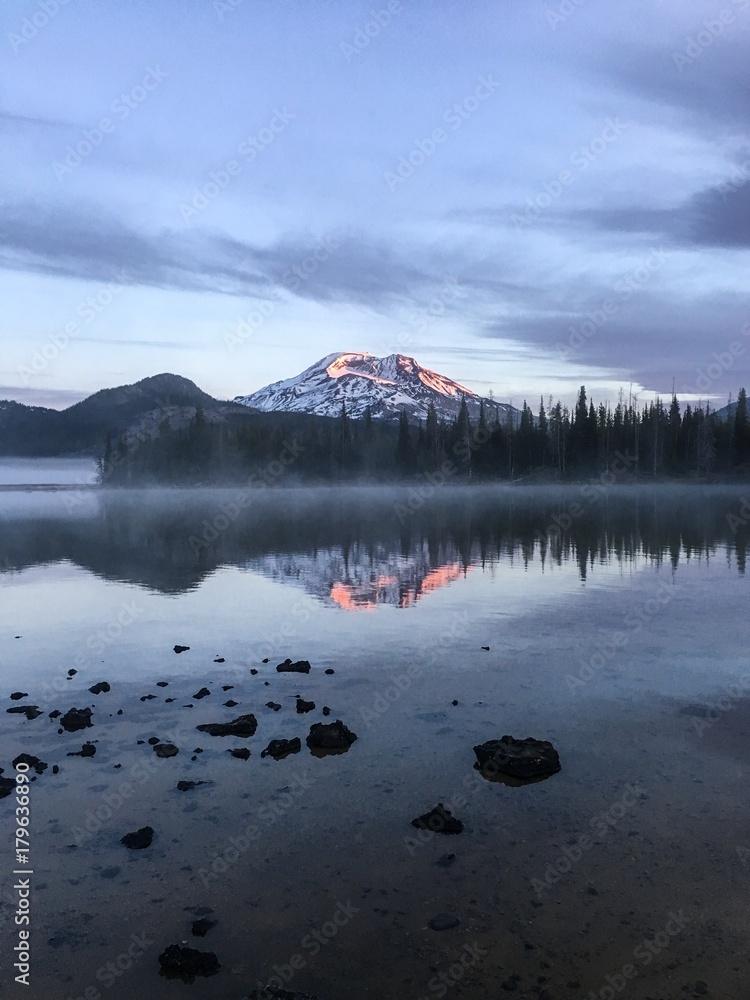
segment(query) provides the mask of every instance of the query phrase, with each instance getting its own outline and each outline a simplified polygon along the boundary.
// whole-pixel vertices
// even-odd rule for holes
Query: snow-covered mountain
[[[295,411],[327,416],[338,416],[344,403],[348,414],[354,418],[361,418],[369,405],[373,418],[395,418],[403,408],[410,419],[425,419],[431,401],[439,417],[451,418],[458,413],[462,398],[466,399],[470,416],[475,419],[479,412],[481,397],[458,383],[421,366],[412,358],[397,353],[381,358],[366,353],[336,353],[328,355],[295,377],[273,383],[249,395],[235,397],[235,402],[266,411]],[[503,421],[511,413],[515,419],[518,412],[513,406],[484,398],[487,420],[493,419],[496,412]]]

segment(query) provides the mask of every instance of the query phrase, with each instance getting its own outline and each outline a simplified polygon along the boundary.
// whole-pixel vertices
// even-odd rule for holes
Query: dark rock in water
[[[194,699],[199,700],[211,694],[210,690],[203,686],[199,691],[192,696]]]
[[[249,759],[251,752],[246,748],[235,748],[228,751],[233,757],[245,760]]]
[[[217,657],[219,658],[215,658],[213,662],[217,663],[221,663],[225,662],[225,658],[223,657]]]
[[[191,790],[199,785],[208,784],[209,782],[201,780],[180,780],[177,784],[177,790],[184,791]]]
[[[161,742],[159,738],[154,736],[154,737],[149,738],[147,742],[151,745],[153,746]]]
[[[7,797],[13,793],[16,787],[16,781],[12,778],[0,777],[0,799]]]
[[[325,670],[325,674],[328,675],[333,675],[335,672],[333,668],[329,668]]]
[[[503,775],[522,781],[531,781],[548,777],[561,770],[558,753],[549,741],[542,741],[531,738],[519,740],[505,734],[500,740],[491,740],[473,748],[478,761],[475,767],[488,779],[498,778]]]
[[[268,701],[270,702],[266,703],[266,707],[268,707],[274,710],[275,711],[279,711],[282,707],[281,705],[272,701]]]
[[[176,645],[172,648],[174,648],[174,652],[178,654],[189,650],[190,646]]]
[[[180,979],[186,983],[193,983],[196,976],[207,977],[218,973],[221,965],[214,953],[200,951],[178,945],[172,945],[159,955],[160,974],[170,979]]]
[[[306,660],[301,660],[293,663],[288,657],[283,663],[277,665],[276,668],[277,672],[292,672],[309,673],[312,665]]]
[[[52,773],[56,775],[57,774],[59,773],[59,767],[56,763],[52,768]],[[117,764],[119,765],[115,765],[115,767],[120,767],[121,765]]]
[[[247,996],[246,1000],[319,1000],[319,998],[310,994],[297,991],[288,990],[275,986],[267,985],[259,990],[255,990]]]
[[[112,879],[116,877],[120,874],[121,869],[116,866],[112,866],[104,869],[100,871],[100,876],[105,879]]]
[[[318,723],[312,725],[306,741],[308,747],[313,750],[338,751],[347,751],[357,737],[341,720],[337,720],[333,723],[328,724]]]
[[[148,694],[140,697],[140,701],[143,702],[154,699],[157,697],[153,694]]]
[[[216,925],[217,921],[213,921],[206,918],[202,918],[193,922],[191,929],[192,936],[204,937],[209,930]]]
[[[54,710],[49,713],[49,718],[53,719],[58,718],[62,714],[60,710]]]
[[[276,760],[280,760],[290,754],[301,752],[301,741],[299,737],[291,739],[277,739],[271,740],[267,747],[261,753],[262,758],[269,756]]]
[[[434,863],[441,867],[447,868],[451,866],[456,860],[456,856],[453,852],[442,856]]]
[[[203,748],[197,747],[195,749],[194,747],[193,753],[198,754],[202,753],[204,752]]]
[[[228,684],[224,685],[222,685],[222,691],[224,691],[225,692],[234,688],[234,685]]]
[[[488,646],[482,646],[481,648],[486,651],[489,651],[490,649],[490,647]]]
[[[138,850],[147,848],[151,845],[155,831],[151,827],[146,826],[134,832],[129,833],[122,837],[120,842],[129,849]]]
[[[254,715],[248,714],[239,717],[231,722],[227,723],[223,723],[203,724],[196,727],[199,731],[208,733],[213,736],[233,736],[243,738],[247,738],[253,736],[257,729],[257,721]]]
[[[315,703],[311,701],[306,701],[298,696],[296,704],[296,710],[297,714],[304,714],[311,711],[315,709]]]
[[[10,694],[10,699],[15,701],[28,696],[28,692],[23,692],[17,691]]]
[[[43,714],[41,710],[36,705],[25,705],[21,706],[14,706],[7,709],[6,712],[10,714],[24,714],[29,722]]]
[[[428,926],[435,931],[443,931],[452,929],[459,925],[459,919],[453,915],[448,913],[440,913],[428,921]]]
[[[19,763],[24,763],[31,767],[33,767],[37,774],[41,774],[47,769],[48,765],[37,757],[24,752],[16,757],[12,762],[13,767],[16,769]]]
[[[453,707],[458,706],[459,703],[458,700],[454,699],[451,704],[452,704]]]
[[[77,709],[79,708],[72,708],[60,718],[60,724],[66,732],[74,732],[92,726],[92,710],[89,708]]]
[[[679,710],[679,714],[688,715],[703,718],[707,718],[709,710],[707,706],[699,704],[690,704],[683,707]]]
[[[459,834],[464,830],[464,824],[460,820],[453,816],[450,810],[445,809],[441,802],[429,812],[412,820],[411,825],[417,828],[445,834]]]
[[[254,676],[257,675],[259,671],[256,669],[251,667],[250,674]]]
[[[223,703],[225,707],[236,707],[239,703],[233,699],[229,699],[227,702]]]
[[[105,681],[99,682],[92,686],[88,689],[91,694],[97,695],[101,693],[106,693],[110,691],[111,687],[109,683]]]
[[[171,703],[175,701],[176,699],[172,697],[165,699],[165,703]]]
[[[70,668],[67,672],[68,678],[72,677],[76,675],[78,671],[74,668]]]
[[[263,658],[261,662],[264,663],[264,664],[269,662],[269,658]]]
[[[153,748],[156,755],[161,758],[170,758],[176,756],[179,752],[179,748],[170,743],[157,743]]]
[[[70,756],[93,757],[96,753],[96,748],[94,744],[89,742],[82,746],[81,750],[76,752],[70,752],[66,755]]]
[[[163,687],[161,688],[168,686],[169,682],[159,681],[161,682],[156,682],[156,686]]]
[[[322,709],[322,714],[325,716],[329,716],[331,712],[331,710],[328,706],[324,706]]]

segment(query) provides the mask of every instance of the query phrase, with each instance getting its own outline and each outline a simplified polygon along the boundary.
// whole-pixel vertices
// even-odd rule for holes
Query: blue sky
[[[249,393],[338,350],[404,354],[477,390],[517,403],[548,395],[570,402],[584,381],[596,399],[616,399],[620,386],[644,399],[676,389],[685,398],[712,396],[718,406],[750,380],[750,305],[747,282],[750,259],[750,0],[460,0],[396,0],[362,3],[345,0],[67,0],[19,0],[0,5],[0,303],[0,396],[61,408],[96,390],[166,371],[185,375],[219,398]]]

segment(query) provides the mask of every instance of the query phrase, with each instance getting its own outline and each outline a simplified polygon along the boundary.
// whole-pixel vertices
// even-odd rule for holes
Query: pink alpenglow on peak
[[[393,419],[404,409],[410,420],[425,420],[432,402],[438,418],[453,419],[465,398],[471,419],[476,419],[483,401],[487,421],[516,419],[517,411],[508,404],[482,397],[454,380],[423,367],[413,358],[395,353],[379,359],[369,352],[343,352],[328,355],[295,377],[273,383],[249,395],[236,397],[235,402],[266,411],[290,411],[337,417],[344,405],[348,416],[357,419],[363,417],[368,407],[374,419]]]

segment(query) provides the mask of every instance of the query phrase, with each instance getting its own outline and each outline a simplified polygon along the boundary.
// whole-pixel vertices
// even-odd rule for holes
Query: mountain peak
[[[249,395],[236,397],[235,402],[266,411],[306,412],[324,416],[337,416],[344,404],[349,415],[355,418],[361,418],[368,407],[375,418],[394,418],[404,409],[411,420],[425,419],[431,402],[440,417],[451,418],[458,412],[462,399],[466,399],[472,417],[478,413],[482,398],[466,387],[419,364],[414,358],[396,353],[380,358],[368,352],[340,352],[327,355],[294,377],[271,384]],[[484,403],[490,412],[510,413],[514,408],[485,398]]]

